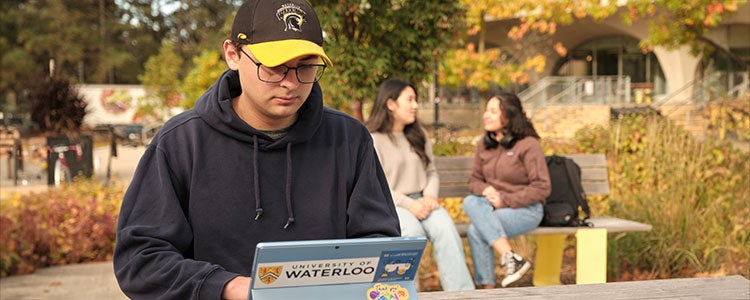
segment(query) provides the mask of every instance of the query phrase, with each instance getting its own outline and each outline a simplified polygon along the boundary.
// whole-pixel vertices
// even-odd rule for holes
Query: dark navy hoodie
[[[229,70],[196,102],[195,107],[169,120],[153,140],[142,157],[124,198],[119,218],[114,259],[115,273],[120,286],[127,296],[136,299],[219,299],[224,285],[237,275],[250,276],[256,243],[263,241],[273,241],[400,236],[398,219],[385,177],[379,163],[368,131],[360,122],[343,113],[323,107],[321,88],[316,82],[309,97],[300,109],[298,119],[285,137],[275,141],[242,121],[232,108],[231,99],[241,94],[238,72]]]

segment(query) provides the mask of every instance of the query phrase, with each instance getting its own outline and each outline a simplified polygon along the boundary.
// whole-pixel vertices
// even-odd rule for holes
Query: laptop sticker
[[[409,300],[409,292],[407,288],[405,288],[398,284],[392,284],[376,283],[374,286],[367,290],[367,300]]]
[[[375,275],[376,267],[378,263],[378,257],[370,257],[368,258],[344,259],[314,260],[312,261],[292,261],[286,262],[264,263],[258,264],[257,273],[255,280],[261,283],[254,286],[258,289],[283,287],[292,286],[305,286],[348,283],[365,282],[372,282]]]
[[[414,280],[422,254],[422,250],[404,250],[400,251],[386,251],[382,252],[377,271],[375,281],[378,282],[406,281]]]

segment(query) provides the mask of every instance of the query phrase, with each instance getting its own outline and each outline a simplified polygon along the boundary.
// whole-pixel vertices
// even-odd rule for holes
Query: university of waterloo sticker
[[[292,261],[268,263],[259,263],[257,266],[257,274],[253,276],[258,282],[253,288],[260,289],[286,287],[293,287],[355,283],[373,282],[379,258],[380,257],[365,257],[363,258],[331,259],[321,260],[297,261]]]
[[[281,266],[273,266],[269,267],[260,267],[258,270],[258,276],[261,282],[265,284],[270,284],[272,283],[281,276],[281,274],[283,267]]]

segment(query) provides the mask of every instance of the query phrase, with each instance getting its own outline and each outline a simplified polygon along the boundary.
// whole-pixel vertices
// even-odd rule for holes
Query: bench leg
[[[533,282],[534,286],[541,286],[560,285],[560,272],[567,234],[555,234],[553,235],[542,235],[538,236],[536,254],[534,266]]]
[[[606,283],[607,253],[607,228],[593,228],[591,229],[581,229],[576,234],[577,243],[576,247],[577,251],[576,264],[576,284]]]

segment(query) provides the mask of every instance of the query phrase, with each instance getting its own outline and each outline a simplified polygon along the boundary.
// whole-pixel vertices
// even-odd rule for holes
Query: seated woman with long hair
[[[495,251],[501,258],[501,265],[506,265],[506,275],[500,284],[503,288],[518,280],[531,268],[531,264],[512,250],[509,239],[529,231],[537,227],[543,216],[543,203],[550,192],[551,187],[548,170],[539,140],[539,136],[525,113],[517,96],[510,93],[502,92],[489,99],[483,116],[485,135],[478,143],[469,180],[470,195],[463,200],[462,208],[472,221],[467,233],[474,264],[475,281],[483,288],[495,288]]]
[[[440,280],[443,290],[470,290],[475,288],[466,265],[463,244],[451,217],[438,201],[439,180],[435,166],[431,145],[426,132],[417,120],[416,114],[418,107],[416,89],[412,84],[398,79],[389,79],[381,84],[369,118],[366,124],[371,133],[377,154],[387,179],[396,208],[403,236],[426,236],[433,246],[434,256],[440,276]]]

